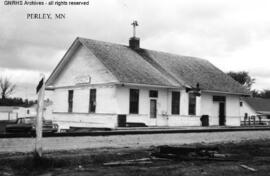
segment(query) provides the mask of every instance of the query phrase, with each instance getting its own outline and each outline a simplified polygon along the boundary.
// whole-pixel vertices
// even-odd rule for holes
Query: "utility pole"
[[[42,130],[43,124],[42,126],[43,118],[43,114],[44,104],[45,86],[45,75],[43,74],[40,76],[42,77],[36,89],[36,93],[38,94],[37,111],[36,128],[36,135],[35,148],[35,152],[36,156],[41,157],[42,157]]]

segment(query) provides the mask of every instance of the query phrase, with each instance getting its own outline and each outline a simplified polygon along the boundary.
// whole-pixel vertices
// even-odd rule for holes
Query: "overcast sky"
[[[230,71],[248,71],[252,77],[256,79],[254,89],[270,89],[270,13],[270,0],[264,0],[257,1],[251,0],[156,0],[90,0],[90,5],[85,7],[44,7],[4,6],[1,0],[0,11],[0,75],[9,76],[18,86],[15,96],[32,98],[34,94],[34,88],[39,78],[40,73],[44,73],[48,76],[62,57],[77,36],[123,44],[127,44],[132,32],[131,22],[136,19],[139,24],[137,33],[141,40],[141,47],[149,49],[158,50],[184,55],[200,57],[208,60],[225,72]],[[26,14],[32,12],[43,13],[66,13],[67,18],[63,20],[26,20]]]

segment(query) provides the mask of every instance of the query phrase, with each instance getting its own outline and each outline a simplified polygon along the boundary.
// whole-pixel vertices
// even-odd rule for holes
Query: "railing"
[[[244,120],[241,121],[241,126],[270,126],[270,118],[269,120],[265,119],[263,120],[258,116],[247,116],[249,117],[245,117]]]

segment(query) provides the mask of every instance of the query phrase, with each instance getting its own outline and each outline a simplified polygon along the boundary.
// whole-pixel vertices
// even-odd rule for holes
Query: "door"
[[[219,124],[220,126],[224,126],[226,123],[225,107],[225,102],[219,102]]]
[[[155,99],[151,99],[150,102],[150,118],[156,118],[157,116],[157,101]]]

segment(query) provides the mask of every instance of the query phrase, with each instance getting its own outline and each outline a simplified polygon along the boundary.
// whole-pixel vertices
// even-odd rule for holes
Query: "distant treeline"
[[[16,106],[29,107],[38,102],[36,101],[26,99],[18,98],[6,98],[4,99],[0,99],[0,106]]]
[[[266,98],[270,99],[270,90],[268,89],[266,89],[261,91],[253,90],[251,92],[253,97]]]
[[[231,71],[227,73],[230,77],[232,77],[235,81],[239,82],[242,86],[251,91],[252,98],[253,97],[266,98],[270,98],[270,89],[265,89],[260,91],[258,90],[252,90],[251,88],[252,86],[255,82],[255,78],[252,78],[247,71],[241,71],[237,72]]]

